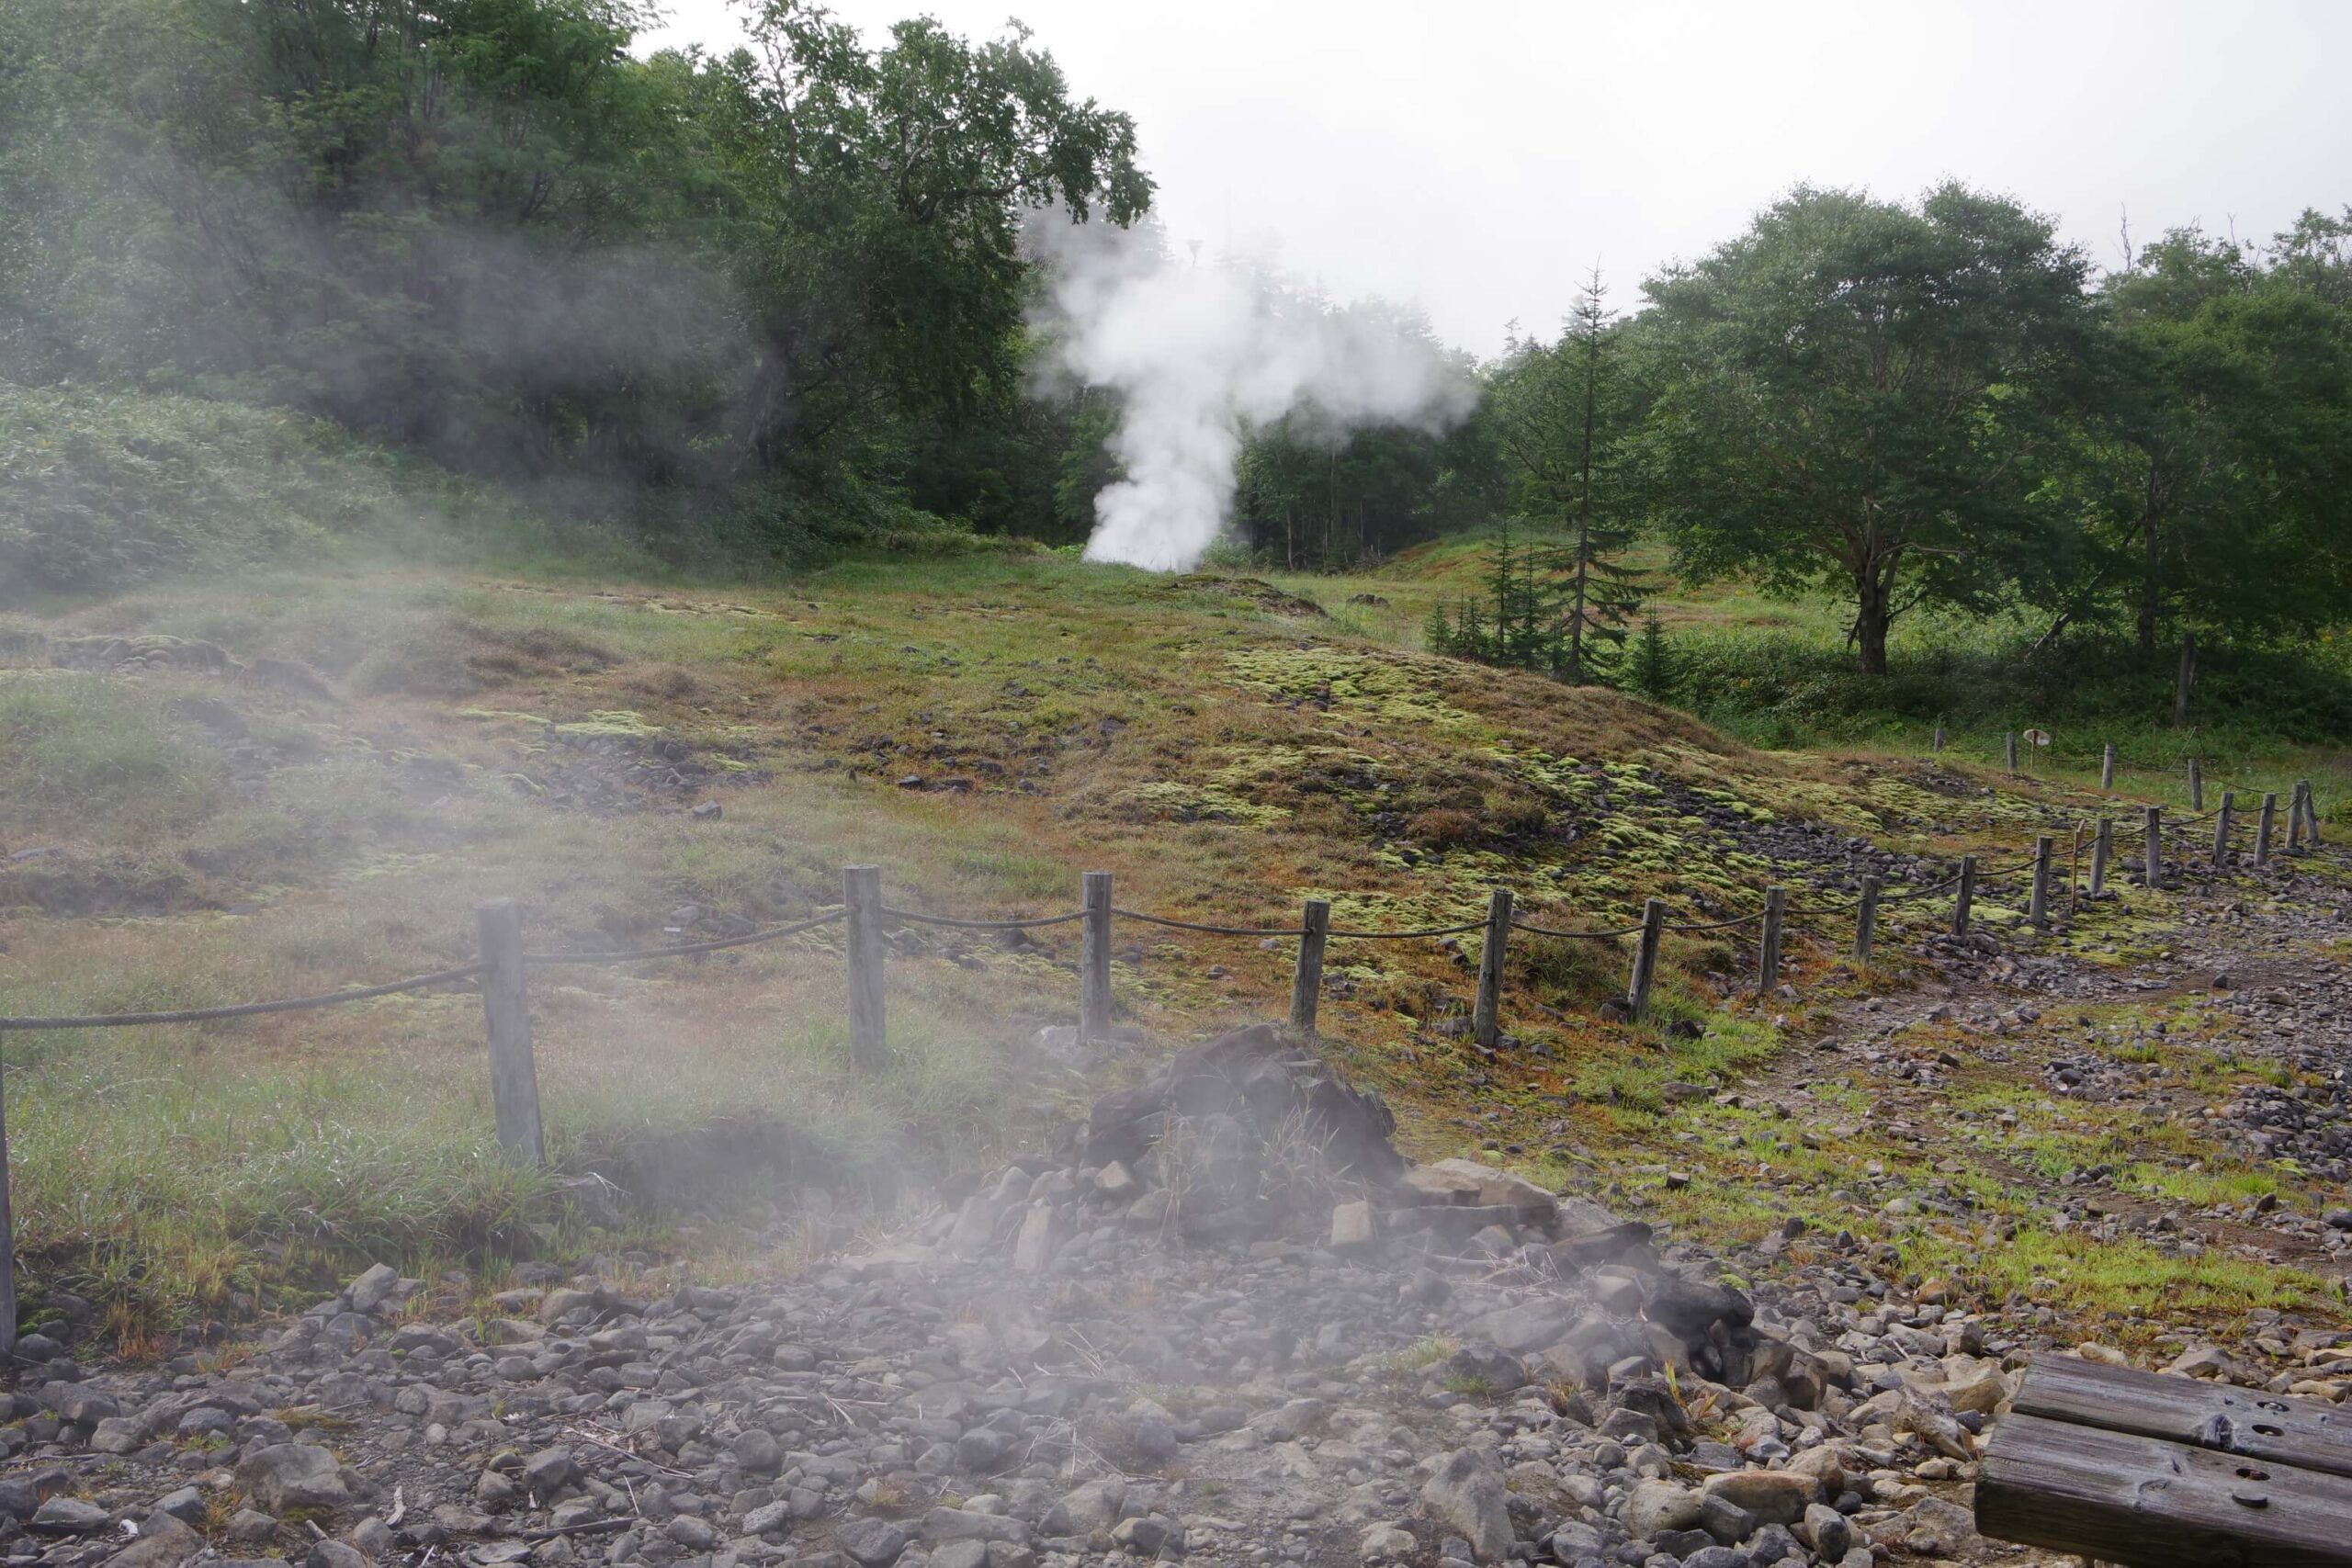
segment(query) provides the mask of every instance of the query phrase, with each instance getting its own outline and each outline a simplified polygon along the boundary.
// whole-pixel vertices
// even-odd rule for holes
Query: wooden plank
[[[1662,900],[1653,897],[1645,900],[1643,919],[1628,992],[1632,1019],[1637,1024],[1644,1021],[1656,975],[1657,954],[1667,908]]]
[[[1304,902],[1301,944],[1295,971],[1290,1016],[1291,1027],[1300,1032],[1313,1034],[1317,1029],[1322,973],[1329,927],[1330,906],[1329,900],[1310,898]]]
[[[1973,1495],[1976,1528],[1990,1537],[2139,1568],[2352,1568],[2352,1480],[2129,1434],[2012,1413],[1999,1421],[1983,1462]]]
[[[476,906],[479,957],[485,966],[480,981],[487,1032],[496,1137],[503,1150],[534,1168],[545,1165],[545,1149],[536,1072],[519,902],[499,897]]]
[[[1114,873],[1090,871],[1082,874],[1081,1002],[1079,1038],[1084,1041],[1106,1040],[1111,1036],[1113,1006],[1111,967],[1113,931]]]
[[[1759,947],[1758,994],[1769,998],[1776,990],[1780,982],[1786,889],[1775,885],[1767,889]]]
[[[1474,1003],[1473,1035],[1478,1044],[1493,1049],[1500,1043],[1499,1005],[1513,898],[1509,888],[1492,889]]]
[[[878,865],[843,866],[842,871],[843,897],[846,909],[846,958],[852,1061],[861,1071],[880,1071],[888,1062],[885,1010],[884,939]]]
[[[13,1355],[17,1338],[17,1288],[14,1263],[14,1235],[5,1109],[5,1068],[0,1068],[0,1356]]]
[[[2286,1397],[2225,1384],[2101,1365],[2070,1357],[2046,1357],[2032,1362],[2011,1405],[2016,1413],[2185,1444],[2345,1477],[2352,1477],[2352,1413],[2319,1401]]]

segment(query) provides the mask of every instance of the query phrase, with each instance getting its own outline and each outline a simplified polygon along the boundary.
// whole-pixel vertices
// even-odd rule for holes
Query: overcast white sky
[[[2352,51],[2352,0],[1690,0],[1635,5],[1483,0],[839,0],[835,11],[879,40],[890,21],[925,10],[967,35],[991,35],[1017,14],[1061,62],[1075,92],[1133,114],[1171,239],[1265,251],[1342,299],[1374,293],[1420,303],[1444,338],[1490,355],[1511,320],[1550,332],[1597,259],[1620,306],[1634,303],[1642,274],[1671,257],[1698,255],[1794,182],[1857,186],[1906,197],[1950,174],[2054,213],[2102,265],[2116,261],[2120,214],[2142,241],[2180,222],[2267,238],[2307,205],[2335,210],[2352,201],[2352,127],[2343,84]],[[666,0],[673,21],[647,45],[697,41],[722,48],[741,38],[730,0]]]

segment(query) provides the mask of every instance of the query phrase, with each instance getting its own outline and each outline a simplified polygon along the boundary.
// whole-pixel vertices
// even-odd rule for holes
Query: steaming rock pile
[[[1388,1145],[1386,1110],[1258,1029],[1186,1053],[1140,1087],[1104,1097],[1057,1161],[998,1171],[913,1233],[780,1285],[654,1290],[588,1259],[481,1303],[373,1268],[231,1368],[90,1374],[38,1335],[25,1341],[0,1494],[0,1553],[9,1562],[171,1568],[192,1558],[302,1557],[313,1568],[412,1562],[916,1568],[1060,1568],[1145,1559],[1241,1564],[1549,1562],[1694,1568],[1870,1562],[1891,1551],[1971,1557],[1983,1551],[1960,1499],[1984,1430],[2011,1389],[2014,1344],[1849,1265],[1815,1289],[1755,1298],[1713,1278],[1709,1260],[1600,1210],[1465,1160],[1409,1168]]]

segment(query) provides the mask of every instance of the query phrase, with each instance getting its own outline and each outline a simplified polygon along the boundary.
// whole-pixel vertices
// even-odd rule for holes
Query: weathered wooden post
[[[1112,1025],[1111,961],[1114,877],[1110,872],[1086,872],[1082,874],[1081,1011],[1079,1034],[1081,1041],[1108,1039]]]
[[[535,1066],[519,902],[501,897],[476,906],[479,958],[484,967],[480,978],[488,1041],[496,1137],[503,1150],[534,1167],[545,1164],[545,1148]]]
[[[1939,755],[1945,747],[1947,740],[1947,730],[1945,726],[1939,723],[1935,727],[1932,742],[1932,750]]]
[[[2152,892],[2160,886],[2162,871],[2161,807],[2152,806],[2144,808],[2144,872],[2145,885]]]
[[[1645,899],[1629,991],[1632,1021],[1639,1024],[1645,1016],[1656,973],[1657,963],[1666,912],[1665,901],[1656,898]]]
[[[2007,772],[2013,776],[2018,773],[2018,738],[2016,733],[2012,732],[2006,737],[2006,755]]]
[[[2315,793],[2309,781],[2305,781],[2303,787],[2306,816],[2306,824],[2310,844],[2315,848],[2323,841],[2319,814],[2316,807]]]
[[[8,1170],[5,1102],[5,1067],[0,1067],[0,1356],[13,1355],[17,1338],[17,1307],[14,1261],[14,1234]]]
[[[2114,786],[2116,758],[2116,747],[2111,742],[2105,745],[2102,764],[2101,785],[2102,791],[2111,791]]]
[[[2105,891],[2105,882],[2112,852],[2113,832],[2113,818],[2101,817],[2094,840],[2092,866],[2089,886],[2089,896],[2096,898]]]
[[[2264,795],[2258,817],[2254,864],[2258,867],[2267,865],[2270,862],[2278,799],[2277,792],[2267,792]]]
[[[2302,846],[2305,784],[2299,782],[2293,785],[2290,802],[2287,851],[2290,854],[2299,852]]]
[[[2031,891],[2030,896],[2029,920],[2037,930],[2046,928],[2048,922],[2050,881],[2055,837],[2044,834],[2037,837],[2033,857]]]
[[[853,1065],[864,1070],[879,1071],[888,1062],[884,981],[885,950],[878,865],[844,866],[842,875],[847,930],[846,953]]]
[[[2193,757],[2188,761],[2188,784],[2191,799],[2190,803],[2192,812],[2201,812],[2203,806],[2203,784],[2200,761]]]
[[[1320,987],[1330,916],[1329,901],[1311,898],[1305,901],[1303,915],[1303,932],[1294,979],[1290,1014],[1292,1028],[1311,1034],[1317,1028]]]
[[[1495,888],[1491,892],[1474,1007],[1473,1033],[1477,1043],[1491,1048],[1498,1046],[1500,1038],[1499,1004],[1513,897],[1508,888]]]
[[[1867,968],[1871,961],[1877,909],[1882,889],[1882,880],[1878,876],[1866,874],[1862,878],[1858,909],[1855,945],[1855,958],[1858,966]]]
[[[1961,864],[1952,926],[1953,934],[1966,934],[1969,929],[1978,863],[1973,855],[1962,855]]]
[[[2217,867],[2227,864],[2229,850],[2229,838],[2233,826],[2234,808],[2234,791],[2224,790],[2218,811],[2212,851],[2212,861]]]
[[[1785,911],[1786,889],[1776,885],[1767,889],[1762,920],[1758,974],[1758,995],[1770,997],[1778,987],[1780,977],[1782,930]]]

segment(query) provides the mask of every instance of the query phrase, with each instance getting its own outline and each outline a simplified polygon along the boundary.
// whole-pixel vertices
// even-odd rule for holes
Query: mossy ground
[[[1627,925],[1652,896],[1697,919],[1750,910],[1778,870],[1745,835],[1781,819],[1815,821],[1908,851],[2021,850],[2031,826],[2096,801],[2046,782],[2013,794],[1986,773],[1886,759],[1756,751],[1640,700],[1421,656],[1317,612],[1352,586],[1165,578],[1048,557],[852,562],[772,586],[489,580],[447,571],[362,569],[150,589],[7,620],[0,631],[164,633],[313,665],[348,699],[334,704],[199,675],[0,671],[0,840],[34,856],[0,863],[0,1012],[108,1011],[300,994],[462,962],[479,899],[522,897],[534,948],[662,942],[678,907],[764,922],[833,901],[842,864],[878,863],[891,903],[972,917],[1074,908],[1081,869],[1114,872],[1123,905],[1226,924],[1288,925],[1306,897],[1329,897],[1342,930],[1475,920],[1494,885],[1513,886],[1526,919],[1578,930]],[[21,1234],[34,1273],[119,1301],[130,1337],[377,1254],[403,1263],[570,1244],[578,1233],[541,1181],[492,1157],[478,1002],[458,991],[215,1026],[10,1037],[6,1044]],[[1090,1091],[1025,1043],[1076,1010],[1074,927],[1023,942],[945,934],[891,964],[892,1068],[864,1077],[848,1065],[838,934],[635,968],[545,971],[534,988],[541,1079],[557,1159],[576,1168],[639,1136],[727,1118],[777,1117],[810,1130],[846,1158],[946,1169],[1012,1154]],[[1462,1034],[1479,943],[1334,942],[1322,1023],[1333,1053],[1393,1100],[1414,1153],[1449,1155],[1475,1143],[1561,1179],[1729,1135],[1707,1098],[1770,1065],[1831,1001],[1861,989],[1831,920],[1790,951],[1805,1009],[1737,994],[1754,954],[1746,931],[1670,937],[1655,1014],[1640,1030],[1600,1021],[1599,1004],[1623,987],[1629,943],[1526,938],[1513,946],[1505,1022],[1520,1045],[1490,1055]],[[1124,1014],[1172,1040],[1280,1011],[1293,958],[1288,943],[1123,927],[1114,987]],[[1873,984],[1905,973],[1905,941],[1942,918],[1931,900],[1890,923]],[[2139,911],[2085,921],[2075,940],[2126,945]],[[720,1226],[775,1218],[741,1195],[712,1205]],[[581,769],[602,781],[597,808],[560,804]],[[707,770],[692,797],[663,787],[680,764]],[[1690,1210],[1688,1222],[1738,1232],[1747,1217]],[[207,723],[205,701],[226,702],[245,728]]]

